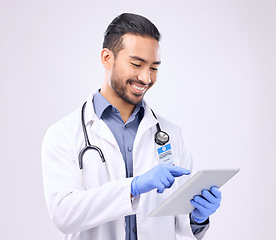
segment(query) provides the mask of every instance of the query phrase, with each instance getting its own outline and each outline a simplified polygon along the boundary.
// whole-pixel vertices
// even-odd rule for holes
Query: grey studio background
[[[219,0],[135,1],[74,1],[0,0],[0,19],[1,141],[1,156],[0,239],[61,239],[61,235],[49,218],[44,200],[41,170],[41,145],[44,134],[48,127],[74,110],[84,102],[91,91],[97,90],[102,84],[104,72],[100,62],[100,54],[104,31],[113,18],[123,12],[132,12],[144,15],[154,22],[161,32],[163,37],[161,41],[162,61],[157,84],[147,93],[146,99],[155,111],[181,126],[189,143],[195,162],[194,171],[206,168],[241,168],[241,172],[222,188],[223,198],[221,207],[211,219],[211,227],[206,235],[205,240],[222,239],[226,240],[263,239],[274,239],[275,210],[276,113],[276,82],[276,45],[276,2],[267,0],[258,1],[240,0],[223,1]]]

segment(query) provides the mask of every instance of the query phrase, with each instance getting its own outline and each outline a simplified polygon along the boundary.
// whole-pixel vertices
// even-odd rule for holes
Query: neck
[[[104,83],[100,92],[113,106],[117,108],[125,124],[133,112],[135,108],[135,105],[132,105],[123,100],[120,96],[118,96],[116,92],[109,86],[107,86]]]

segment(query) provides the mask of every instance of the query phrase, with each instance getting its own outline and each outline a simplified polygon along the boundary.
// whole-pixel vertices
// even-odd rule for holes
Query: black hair
[[[136,14],[128,13],[123,13],[115,18],[107,28],[104,37],[103,48],[106,48],[112,51],[115,57],[119,51],[123,49],[123,40],[122,36],[128,33],[145,37],[150,37],[155,39],[159,42],[161,37],[160,33],[156,27],[151,21],[144,17]]]

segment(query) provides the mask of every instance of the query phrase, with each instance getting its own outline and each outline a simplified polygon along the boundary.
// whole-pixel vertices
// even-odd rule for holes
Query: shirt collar
[[[112,106],[109,102],[100,92],[100,90],[98,90],[95,94],[93,100],[93,102],[94,110],[98,118],[100,119],[104,111],[110,106]]]
[[[94,110],[98,118],[100,119],[105,111],[106,110],[113,107],[111,103],[100,93],[100,88],[95,94],[93,100],[93,102]],[[141,101],[135,108],[133,114],[132,112],[132,116],[136,116],[140,111],[141,110],[142,117],[144,114],[144,110],[145,106],[143,101]]]

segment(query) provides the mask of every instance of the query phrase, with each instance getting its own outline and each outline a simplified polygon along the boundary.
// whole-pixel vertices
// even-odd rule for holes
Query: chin
[[[123,100],[132,105],[136,105],[135,106],[139,104],[143,101],[143,95],[142,97],[140,96],[138,100],[136,96],[136,99],[130,98],[123,98]]]

